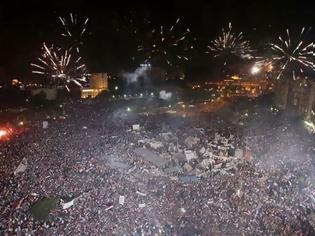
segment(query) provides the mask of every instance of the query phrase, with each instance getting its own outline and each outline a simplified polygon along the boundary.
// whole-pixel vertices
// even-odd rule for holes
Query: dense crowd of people
[[[278,117],[263,111],[253,114],[249,113],[253,118],[240,127],[221,114],[204,114],[192,117],[180,117],[173,115],[138,115],[121,108],[100,103],[88,104],[79,103],[65,106],[57,112],[52,112],[48,115],[43,113],[34,117],[30,116],[24,132],[0,144],[0,179],[1,183],[0,196],[0,235],[7,235],[315,235],[315,165],[314,150],[315,144],[311,137],[299,130],[295,124],[270,122]],[[140,145],[138,141],[144,139],[153,139],[166,132],[170,132],[177,141],[161,141],[163,146],[157,154],[163,154],[170,164],[176,153],[184,154],[186,137],[196,136],[200,139],[195,150],[199,150],[207,143],[211,143],[216,133],[233,138],[231,146],[249,148],[253,156],[252,160],[239,160],[231,171],[217,172],[210,171],[196,181],[189,183],[180,181],[180,173],[173,175],[166,173],[164,169],[136,156],[135,149]],[[52,198],[57,200],[57,206],[51,210],[46,219],[36,219],[30,209],[43,198]],[[26,168],[18,173],[15,170],[23,160]],[[132,124],[140,124],[140,131],[133,131]],[[49,123],[47,128],[43,130],[42,123],[46,119]],[[176,147],[169,150],[170,143]],[[63,207],[71,201],[70,207]],[[113,162],[122,164],[113,166]]]

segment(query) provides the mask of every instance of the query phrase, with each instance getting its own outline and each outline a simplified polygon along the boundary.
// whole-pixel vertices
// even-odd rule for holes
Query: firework
[[[311,30],[311,28],[307,29],[303,27],[297,37],[292,37],[288,28],[285,35],[286,36],[278,36],[278,43],[271,43],[271,49],[277,54],[272,57],[275,64],[277,64],[279,68],[279,72],[277,78],[278,80],[282,76],[285,71],[289,71],[292,72],[293,78],[295,81],[295,75],[296,71],[303,73],[305,69],[309,69],[315,71],[314,56],[315,56],[314,51],[314,43],[308,41],[305,37],[307,33]]]
[[[253,50],[251,48],[250,43],[249,41],[244,39],[244,36],[242,32],[238,33],[233,32],[231,23],[229,23],[228,28],[229,29],[222,28],[221,33],[215,40],[211,41],[207,51],[205,52],[211,54],[215,57],[221,57],[219,56],[227,57],[233,55],[242,58],[249,59],[253,58],[252,54]]]
[[[129,14],[125,15],[126,16],[121,16],[121,14],[116,13],[115,12],[113,17],[114,19],[113,21],[115,29],[118,32],[123,32],[129,34],[129,36],[134,37],[138,39],[139,36],[142,36],[143,32],[149,28],[151,23],[147,15],[143,15],[139,16],[139,13],[136,13],[130,10]]]
[[[120,36],[123,37],[127,37],[130,39],[128,43],[133,48],[137,49],[138,45],[142,45],[147,35],[147,32],[151,32],[151,23],[146,14],[139,15],[139,13],[136,13],[132,11],[131,11],[126,15],[122,16],[122,15],[118,13],[114,13],[113,17],[112,26],[114,27],[115,31],[123,35]],[[139,52],[130,56],[133,61],[135,61],[138,55],[139,56],[140,56]],[[144,58],[141,58],[141,62],[142,60]]]
[[[59,16],[59,19],[62,25],[63,29],[61,36],[65,38],[67,42],[67,47],[70,52],[74,48],[79,54],[80,48],[83,44],[84,38],[88,33],[87,29],[87,25],[89,20],[89,18],[82,19],[82,20],[75,15],[71,13],[70,12],[69,17],[63,17]]]
[[[41,75],[55,82],[65,84],[68,90],[67,83],[72,81],[81,87],[81,83],[84,79],[86,72],[86,66],[82,61],[81,57],[71,53],[67,50],[64,50],[60,48],[55,48],[53,45],[49,47],[44,43],[42,49],[42,55],[38,58],[37,63],[31,63],[32,69],[33,67],[32,73]]]
[[[146,59],[151,61],[157,61],[163,64],[166,64],[170,66],[174,66],[176,62],[184,61],[188,61],[189,59],[187,54],[189,50],[193,49],[193,46],[189,44],[188,36],[190,35],[190,29],[188,28],[183,31],[181,31],[179,26],[180,20],[179,17],[174,24],[168,27],[166,26],[161,26],[158,28],[151,29],[149,33],[147,33],[145,39],[137,47],[138,53],[143,53]]]
[[[252,67],[250,72],[251,72],[252,75],[256,75],[261,73],[268,74],[272,73],[273,69],[274,69],[273,62],[271,59],[265,59],[265,58],[255,62]]]

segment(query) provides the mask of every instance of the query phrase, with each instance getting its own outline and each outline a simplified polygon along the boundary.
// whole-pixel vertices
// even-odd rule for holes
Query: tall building
[[[90,78],[90,88],[95,89],[101,89],[106,90],[108,87],[108,77],[107,73],[93,73]]]
[[[107,73],[93,73],[90,78],[89,81],[89,87],[85,87],[81,89],[81,98],[85,98],[83,99],[90,98],[94,98],[103,91],[108,89],[108,77],[109,77]]]
[[[275,103],[279,108],[284,110],[289,109],[297,114],[302,115],[305,119],[310,120],[314,120],[315,102],[315,81],[310,81],[305,79],[297,78],[296,80],[288,81],[282,81],[277,84],[275,91]]]

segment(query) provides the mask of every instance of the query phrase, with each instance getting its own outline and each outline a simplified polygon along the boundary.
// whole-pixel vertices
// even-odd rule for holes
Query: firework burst
[[[65,38],[67,43],[67,47],[70,52],[73,48],[74,49],[79,53],[80,52],[80,48],[84,43],[84,37],[89,34],[88,33],[87,26],[89,19],[90,18],[81,19],[77,16],[71,13],[70,13],[68,17],[63,17],[59,16],[59,19],[62,25],[63,29],[61,36]]]
[[[82,62],[82,58],[71,53],[67,50],[64,50],[60,48],[55,48],[53,45],[49,47],[44,43],[42,49],[42,54],[38,58],[36,63],[30,63],[33,69],[31,73],[41,75],[49,79],[53,82],[60,84],[65,84],[67,89],[68,89],[67,83],[71,82],[71,81],[75,83],[81,87],[81,83],[84,79],[86,72],[86,65]]]
[[[211,54],[215,57],[228,57],[232,55],[242,58],[246,59],[250,59],[253,58],[252,54],[253,50],[251,48],[250,43],[249,41],[244,39],[244,36],[242,32],[238,33],[233,32],[231,23],[230,22],[227,29],[223,28],[222,27],[221,33],[215,40],[211,41],[207,51],[205,52]]]
[[[188,35],[190,35],[190,29],[188,28],[181,32],[179,25],[180,21],[179,17],[174,24],[168,27],[166,26],[160,26],[159,28],[155,28],[145,35],[144,39],[137,47],[138,53],[142,53],[147,60],[155,62],[157,61],[162,64],[165,64],[169,66],[173,66],[179,62],[188,61],[189,59],[187,54],[189,50],[193,49],[193,47],[190,43],[188,39]]]
[[[275,64],[277,64],[279,68],[279,72],[277,78],[278,80],[282,76],[284,72],[288,70],[292,72],[293,78],[295,81],[295,72],[298,71],[303,73],[305,69],[309,69],[315,72],[314,55],[315,57],[314,50],[314,46],[315,46],[313,42],[309,42],[305,37],[307,33],[311,30],[311,28],[307,29],[303,26],[298,37],[292,37],[288,28],[285,35],[286,36],[278,36],[278,43],[271,43],[271,49],[277,54],[272,57]]]

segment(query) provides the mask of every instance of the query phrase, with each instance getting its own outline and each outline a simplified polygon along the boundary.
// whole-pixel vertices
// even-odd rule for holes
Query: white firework
[[[41,56],[37,58],[37,63],[31,63],[32,69],[33,67],[32,73],[44,76],[52,82],[65,85],[68,90],[67,83],[72,82],[76,83],[77,85],[81,87],[81,82],[85,81],[85,77],[87,70],[86,65],[82,62],[82,58],[71,53],[67,50],[64,50],[60,48],[55,48],[53,45],[49,47],[43,42],[42,52]]]
[[[314,51],[314,46],[315,46],[313,42],[309,42],[305,37],[306,33],[307,33],[312,29],[310,28],[306,29],[304,26],[301,30],[299,35],[295,38],[291,36],[289,29],[286,30],[285,36],[278,36],[278,43],[271,43],[271,49],[276,53],[272,58],[275,64],[277,64],[279,68],[279,72],[277,78],[278,80],[282,76],[284,72],[288,70],[292,72],[293,78],[295,80],[295,74],[296,70],[302,73],[307,69],[315,71],[314,56],[315,56]]]
[[[187,37],[190,33],[190,29],[188,27],[184,32],[180,30],[178,26],[180,21],[179,17],[174,24],[168,27],[163,25],[158,28],[152,29],[150,33],[148,34],[149,38],[148,40],[143,40],[143,42],[137,46],[137,51],[146,54],[146,58],[150,60],[157,60],[170,66],[174,66],[178,61],[188,61],[189,59],[187,53],[189,50],[194,49]]]
[[[67,46],[68,50],[70,50],[75,49],[79,54],[80,48],[84,43],[84,37],[88,34],[87,25],[89,21],[89,18],[84,18],[82,19],[72,13],[70,13],[68,17],[63,17],[59,16],[59,19],[62,25],[63,29],[61,36],[63,36],[67,41]]]
[[[223,28],[222,27],[221,33],[217,38],[210,42],[208,46],[208,51],[205,52],[211,54],[215,57],[228,57],[232,55],[234,55],[238,57],[246,59],[250,59],[253,58],[252,53],[253,51],[251,47],[250,41],[249,41],[245,39],[244,38],[243,32],[236,33],[232,31],[232,26],[231,22],[230,22],[227,29]]]

